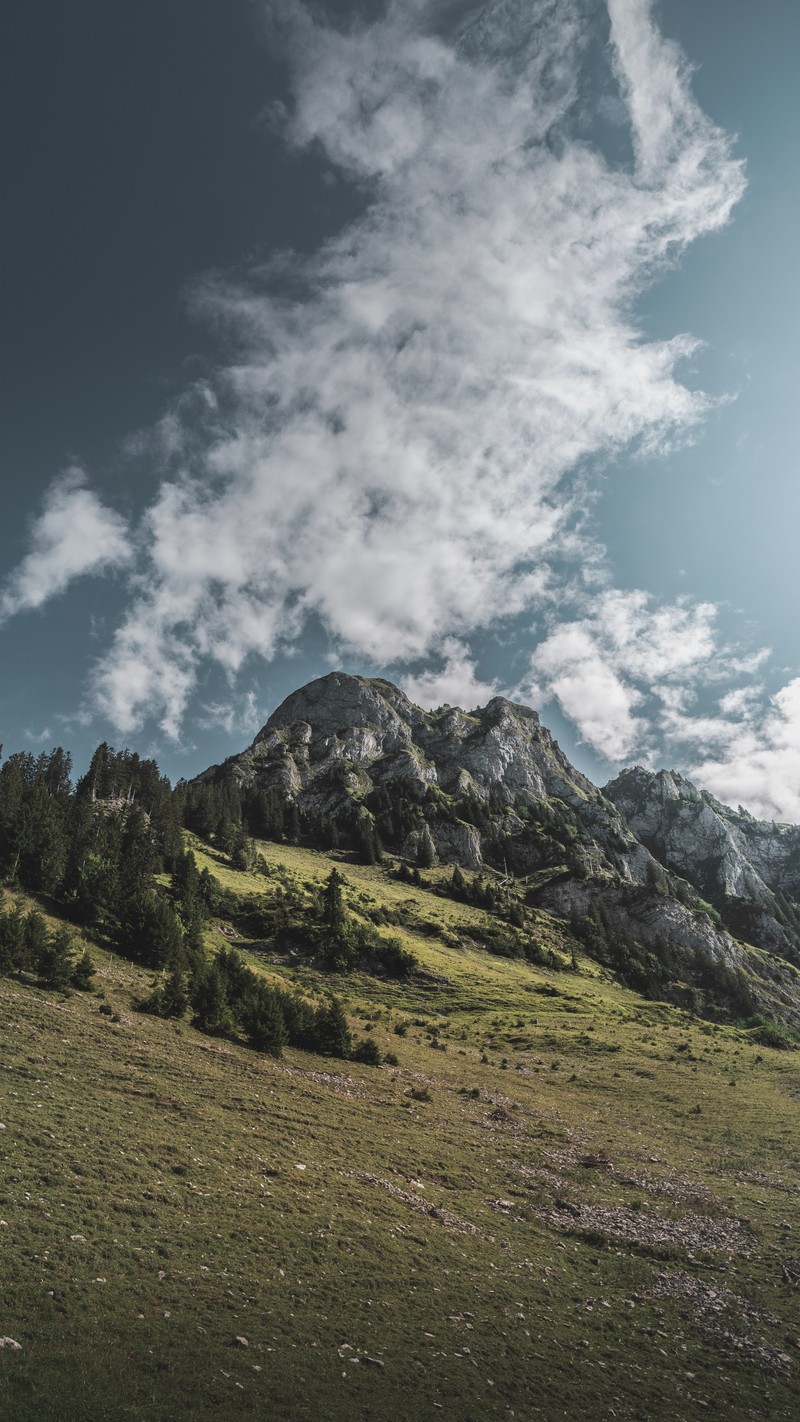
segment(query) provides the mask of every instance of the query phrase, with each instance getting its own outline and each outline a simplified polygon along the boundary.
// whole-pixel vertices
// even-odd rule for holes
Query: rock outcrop
[[[733,810],[673,771],[649,772],[639,767],[625,770],[605,787],[604,793],[616,805],[635,834],[664,867],[686,878],[719,912],[733,933],[770,951],[799,961],[800,919],[794,906],[800,896],[800,827],[756,820],[744,810]]]
[[[607,939],[665,956],[691,981],[698,963],[732,975],[745,975],[782,1015],[800,1013],[800,977],[785,959],[793,959],[792,898],[800,896],[800,828],[763,825],[741,812],[731,812],[675,774],[626,771],[601,792],[571,764],[533,710],[500,697],[471,712],[449,706],[423,711],[390,682],[336,672],[296,690],[274,712],[248,749],[200,775],[194,785],[227,787],[239,793],[251,824],[277,804],[295,816],[312,839],[330,834],[342,845],[387,848],[423,863],[435,859],[478,872],[485,865],[514,874],[523,884],[529,902],[576,923],[596,922]],[[770,958],[752,952],[749,943],[766,950]]]

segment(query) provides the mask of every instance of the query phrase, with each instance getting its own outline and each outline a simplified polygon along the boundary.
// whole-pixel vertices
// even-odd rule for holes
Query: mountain
[[[673,771],[649,772],[639,767],[625,770],[605,787],[604,794],[615,804],[635,834],[663,866],[684,877],[717,908],[731,932],[768,950],[800,963],[800,917],[796,906],[800,896],[800,827],[757,820],[740,807],[736,812]]]
[[[293,814],[309,842],[342,843],[373,859],[383,847],[423,865],[438,861],[478,872],[486,867],[521,880],[527,902],[569,921],[588,949],[635,987],[697,1005],[705,993],[741,1016],[756,1005],[774,1015],[800,1021],[800,977],[794,964],[789,919],[794,911],[786,895],[800,890],[794,871],[794,839],[777,827],[745,828],[746,815],[725,810],[674,776],[671,784],[688,788],[677,796],[671,835],[661,835],[658,804],[673,803],[664,789],[636,797],[622,775],[603,793],[572,766],[533,710],[498,697],[470,713],[448,705],[432,712],[418,707],[390,682],[335,672],[295,691],[278,707],[247,749],[192,781],[192,794],[221,790],[238,795],[248,822],[262,834],[271,814]],[[729,886],[720,897],[710,865],[715,855],[728,867],[719,882]],[[739,858],[721,848],[726,833]],[[737,883],[743,891],[738,898],[728,890]]]

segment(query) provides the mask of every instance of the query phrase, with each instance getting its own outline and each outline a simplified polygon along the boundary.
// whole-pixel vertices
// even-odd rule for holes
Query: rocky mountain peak
[[[290,823],[311,843],[342,846],[373,859],[384,849],[420,864],[434,859],[479,872],[486,866],[521,877],[539,906],[573,921],[602,921],[604,933],[651,953],[665,951],[691,975],[700,958],[740,973],[749,942],[793,963],[800,938],[800,910],[785,900],[800,900],[800,829],[766,825],[723,806],[674,771],[625,770],[601,792],[568,761],[534,710],[498,696],[470,712],[451,705],[424,711],[388,680],[332,672],[293,692],[272,714],[249,748],[199,777],[196,785],[225,788],[238,796],[252,833],[270,835],[275,825]],[[771,994],[800,994],[786,961],[766,979]],[[765,975],[754,957],[756,975]]]
[[[255,744],[264,741],[273,731],[287,729],[296,724],[308,724],[318,733],[334,735],[360,727],[403,738],[404,731],[422,714],[398,687],[383,679],[370,679],[341,672],[334,672],[309,683],[290,694],[270,716],[266,724],[255,738]]]
[[[800,918],[796,922],[792,904],[800,892],[800,828],[756,820],[744,811],[730,809],[674,771],[651,772],[639,767],[623,771],[605,787],[604,794],[617,806],[628,825],[662,865],[685,878],[718,909],[733,931],[769,950],[793,956],[800,942]]]

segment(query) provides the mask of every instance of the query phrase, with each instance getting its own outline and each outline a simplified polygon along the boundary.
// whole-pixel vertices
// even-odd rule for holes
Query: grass
[[[132,1010],[150,975],[98,948],[99,993],[66,997],[1,979],[0,1238],[4,1271],[0,1329],[23,1347],[0,1350],[0,1414],[21,1422],[44,1419],[331,1419],[628,1418],[794,1418],[800,1369],[800,1291],[784,1268],[797,1256],[798,1057],[751,1042],[743,1031],[698,1023],[666,1004],[644,1002],[583,961],[580,974],[553,973],[480,950],[481,913],[390,878],[384,870],[339,861],[352,907],[409,909],[399,933],[430,977],[396,984],[357,974],[338,981],[358,1041],[367,1031],[400,1065],[378,1069],[287,1052],[282,1062]],[[331,984],[315,967],[240,943],[252,966],[317,995]],[[326,877],[332,857],[287,846],[261,845],[268,862],[312,887]],[[222,882],[240,892],[268,892],[269,880],[240,874],[198,853]],[[557,950],[562,930],[542,914],[536,932]],[[231,941],[212,925],[209,941]]]

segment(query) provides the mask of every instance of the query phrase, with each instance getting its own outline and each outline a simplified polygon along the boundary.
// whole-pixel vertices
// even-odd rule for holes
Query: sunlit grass
[[[554,973],[480,949],[481,913],[393,879],[384,869],[339,861],[352,908],[416,903],[415,916],[441,925],[439,935],[393,926],[431,978],[395,984],[358,974],[337,981],[357,1040],[367,1031],[400,1065],[375,1069],[288,1051],[280,1062],[133,1010],[151,975],[97,948],[99,994],[64,997],[0,978],[2,1062],[0,1233],[4,1278],[0,1330],[23,1346],[0,1351],[0,1416],[16,1419],[384,1418],[660,1418],[794,1418],[798,1399],[800,1307],[782,1265],[797,1255],[798,1057],[753,1046],[743,1032],[696,1022],[670,1006],[644,1002],[583,961],[580,973]],[[686,1296],[657,1297],[662,1274],[692,1278],[748,1301],[750,1315],[725,1302],[721,1316],[730,1334],[775,1350],[764,1358],[708,1329]],[[316,968],[242,942],[249,964],[317,995],[332,982]],[[313,888],[329,874],[332,858],[288,845],[261,845],[266,859]],[[681,1242],[683,1222],[698,1215],[747,1238],[747,1252],[691,1251]],[[238,894],[268,892],[269,879],[237,874],[204,850],[197,859]],[[596,1226],[606,1209],[642,1223],[643,1241],[625,1241]],[[672,1243],[647,1244],[647,1221],[671,1221]],[[558,949],[559,926],[541,915],[536,932]],[[212,924],[208,941],[232,941]]]

